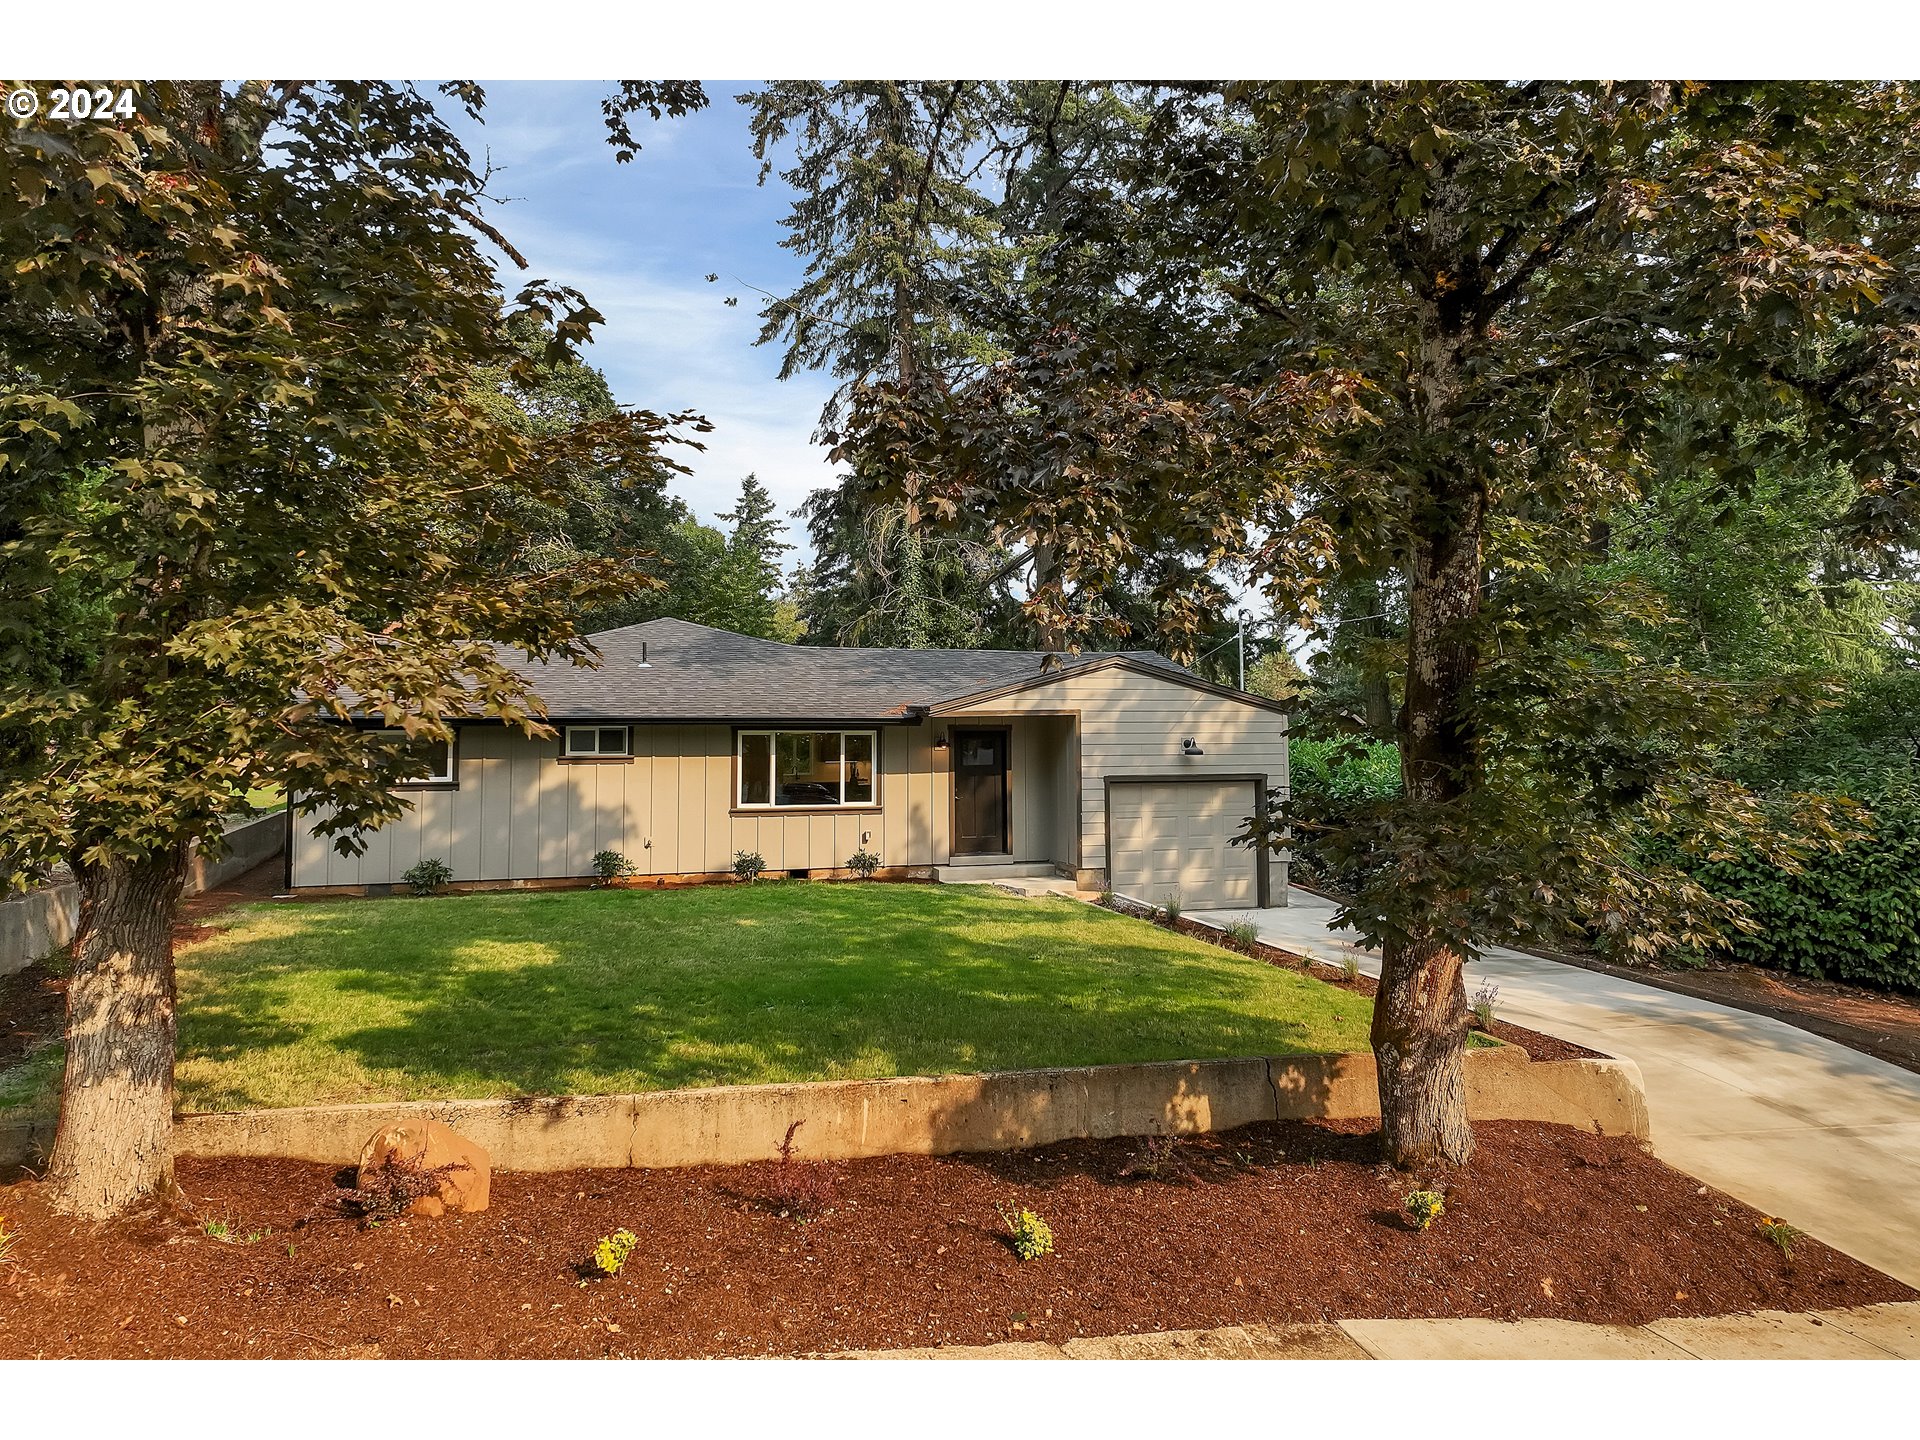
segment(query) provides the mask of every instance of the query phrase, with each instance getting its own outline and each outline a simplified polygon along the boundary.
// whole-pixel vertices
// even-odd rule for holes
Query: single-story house
[[[574,883],[592,874],[597,851],[620,851],[643,882],[676,883],[727,874],[737,851],[758,852],[770,874],[840,874],[858,850],[878,855],[886,873],[930,879],[1056,873],[1158,904],[1173,890],[1189,908],[1285,903],[1285,860],[1228,842],[1288,779],[1287,717],[1281,704],[1212,683],[1151,652],[1079,653],[831,648],[787,645],[669,618],[592,635],[604,662],[596,669],[524,661],[515,665],[546,706],[554,738],[534,739],[494,721],[456,724],[452,744],[436,747],[434,776],[406,786],[410,812],[371,835],[364,855],[345,856],[296,817],[288,844],[287,882],[294,890],[382,893],[423,857],[445,859],[457,888]]]

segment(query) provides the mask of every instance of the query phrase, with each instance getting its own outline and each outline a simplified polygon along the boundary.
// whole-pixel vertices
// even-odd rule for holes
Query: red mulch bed
[[[0,1277],[0,1356],[309,1356],[480,1357],[761,1355],[1040,1339],[1251,1323],[1408,1316],[1552,1317],[1626,1323],[1763,1308],[1802,1310],[1912,1299],[1916,1292],[1808,1238],[1788,1262],[1756,1230],[1756,1212],[1665,1167],[1630,1143],[1537,1123],[1482,1123],[1474,1161],[1437,1182],[1450,1193],[1447,1213],[1425,1234],[1410,1229],[1399,1213],[1410,1179],[1375,1164],[1377,1140],[1361,1123],[1264,1124],[1181,1143],[1190,1179],[1126,1178],[1135,1141],[1071,1142],[1028,1152],[943,1158],[891,1157],[832,1166],[837,1193],[806,1222],[779,1213],[763,1167],[496,1175],[488,1213],[363,1228],[351,1220],[315,1217],[336,1179],[328,1167],[289,1161],[180,1161],[179,1178],[199,1217],[227,1220],[237,1236],[272,1229],[255,1243],[211,1240],[192,1219],[151,1216],[99,1227],[50,1215],[33,1184],[0,1190],[0,1209],[23,1237]],[[1023,1264],[1006,1247],[995,1205],[1030,1206],[1051,1222],[1058,1252]],[[626,1226],[641,1239],[623,1274],[582,1288],[574,1272],[598,1236]]]
[[[1339,970],[1308,957],[1260,942],[1243,943],[1210,926],[1183,918],[1169,924],[1157,910],[1115,897],[1104,907],[1278,966],[1299,971],[1336,988],[1373,998],[1377,993],[1377,980],[1362,974],[1349,979]],[[1608,1058],[1596,1051],[1559,1038],[1497,1020],[1485,1028],[1470,1020],[1470,1026],[1496,1039],[1523,1048],[1534,1061]]]

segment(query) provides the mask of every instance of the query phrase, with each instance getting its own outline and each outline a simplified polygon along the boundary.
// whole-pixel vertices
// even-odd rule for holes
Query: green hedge
[[[1714,894],[1746,903],[1761,928],[1755,935],[1738,937],[1730,947],[1736,960],[1800,974],[1920,992],[1920,789],[1900,786],[1870,799],[1872,835],[1840,850],[1818,854],[1797,874],[1748,859],[1702,866],[1696,876]]]
[[[1402,792],[1398,747],[1388,743],[1296,739],[1290,743],[1289,766],[1293,814],[1305,824],[1295,827],[1291,868],[1293,877],[1307,884],[1351,893],[1365,880],[1368,868],[1364,857],[1332,857],[1311,825],[1315,823],[1340,827],[1362,806],[1394,798]]]

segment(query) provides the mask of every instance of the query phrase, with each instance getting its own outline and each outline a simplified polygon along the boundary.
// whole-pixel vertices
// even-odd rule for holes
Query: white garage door
[[[1254,849],[1229,844],[1253,809],[1254,785],[1248,781],[1124,782],[1116,779],[1111,785],[1110,883],[1115,892],[1144,903],[1159,905],[1174,891],[1187,910],[1258,905],[1257,858]]]

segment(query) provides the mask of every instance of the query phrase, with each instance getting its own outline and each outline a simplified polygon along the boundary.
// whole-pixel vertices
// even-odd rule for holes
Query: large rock
[[[358,1182],[365,1189],[371,1174],[397,1158],[439,1175],[437,1192],[415,1200],[406,1213],[435,1218],[450,1212],[479,1212],[489,1208],[491,1167],[489,1152],[441,1123],[424,1117],[390,1125],[375,1133],[364,1146],[360,1160]]]

